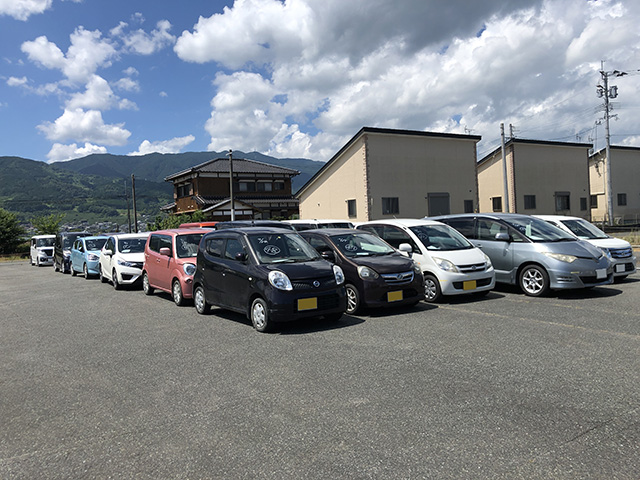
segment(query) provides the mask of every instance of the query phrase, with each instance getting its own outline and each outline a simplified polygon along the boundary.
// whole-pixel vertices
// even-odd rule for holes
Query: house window
[[[399,214],[399,201],[398,197],[382,197],[382,214],[387,215]]]
[[[524,208],[527,209],[535,209],[536,207],[536,196],[534,195],[524,195]]]
[[[356,200],[354,199],[349,199],[351,200],[347,200],[347,203],[348,217],[356,217],[357,215],[356,204]]]
[[[591,209],[595,209],[598,208],[598,196],[596,195],[590,195],[590,205]]]
[[[257,191],[262,192],[271,192],[273,188],[273,184],[270,182],[258,182],[257,185]]]
[[[617,205],[620,206],[626,206],[627,204],[627,198],[626,193],[618,193],[617,196]]]
[[[570,210],[570,192],[556,192],[555,195],[556,211],[566,211]]]
[[[585,197],[580,197],[580,209],[581,211],[585,211],[588,209],[587,204],[587,198]]]
[[[474,213],[473,200],[464,200],[464,213]]]
[[[280,191],[285,190],[285,182],[274,182],[274,190],[276,191]]]
[[[451,213],[450,210],[450,198],[449,193],[428,193],[427,197],[428,205],[428,216],[446,215]]]
[[[492,211],[497,212],[502,212],[502,197],[493,197],[491,198],[492,204]]]
[[[238,183],[238,191],[243,192],[255,192],[256,190],[256,186],[255,182],[244,182],[242,181]]]
[[[179,198],[186,197],[190,195],[191,195],[191,185],[192,184],[188,183],[187,184],[179,185],[177,187],[177,197]]]

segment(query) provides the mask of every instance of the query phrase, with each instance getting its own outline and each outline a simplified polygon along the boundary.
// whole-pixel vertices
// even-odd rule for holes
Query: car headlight
[[[293,287],[290,280],[287,275],[280,271],[275,270],[270,272],[269,271],[268,279],[270,284],[275,288],[281,290],[292,291]]]
[[[609,259],[611,260],[612,258],[612,256],[609,249],[604,247],[600,247],[600,248],[605,256]]]
[[[183,270],[185,274],[189,276],[193,276],[195,274],[196,270],[196,265],[195,265],[191,263],[186,263],[184,264],[183,265]]]
[[[573,263],[578,257],[571,255],[555,253],[548,252],[544,252],[545,255],[556,260],[563,262],[569,263]]]
[[[334,275],[336,282],[337,285],[340,285],[344,283],[345,279],[343,271],[339,266],[335,265],[333,265],[333,269]]]
[[[368,267],[364,266],[359,266],[357,269],[359,277],[364,280],[374,280],[378,278],[379,278],[379,274],[374,270]]]
[[[88,261],[94,262],[99,261],[99,256],[94,254],[88,254],[87,257]]]
[[[487,269],[491,268],[492,267],[492,263],[490,257],[483,252],[483,254],[484,254],[487,267]]]
[[[121,260],[117,260],[117,264],[122,266],[129,267],[133,267],[134,265],[130,262]],[[185,272],[186,274],[186,271]]]
[[[450,261],[449,260],[436,257],[432,257],[437,266],[441,269],[445,271],[455,273],[459,273],[459,271],[457,267]]]

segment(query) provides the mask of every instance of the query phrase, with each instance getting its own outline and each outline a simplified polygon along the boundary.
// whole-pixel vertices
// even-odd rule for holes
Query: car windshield
[[[100,239],[89,239],[85,240],[85,242],[86,250],[93,251],[102,249],[102,248],[106,242],[107,238],[104,238]]]
[[[584,239],[604,239],[608,237],[604,232],[592,224],[585,220],[562,220],[561,223],[563,224],[573,233],[579,238]]]
[[[253,234],[248,236],[249,242],[260,262],[266,264],[303,262],[315,260],[320,258],[316,250],[297,234],[293,233],[289,234],[285,233],[264,233],[260,234]]]
[[[505,222],[533,242],[551,242],[576,241],[575,237],[555,226],[543,220],[531,217],[510,217],[504,219]]]
[[[425,247],[430,251],[456,250],[469,249],[474,248],[472,244],[461,234],[451,227],[444,225],[422,225],[410,227],[410,229],[420,240]]]
[[[345,256],[350,257],[385,255],[391,254],[396,251],[385,242],[375,235],[362,232],[364,233],[348,233],[330,236],[332,242]]]
[[[178,258],[182,258],[195,257],[197,254],[199,243],[201,239],[205,232],[201,233],[187,234],[182,235],[178,235],[175,240],[176,244],[176,253]]]
[[[63,245],[63,249],[70,249],[75,241],[78,237],[78,236],[79,235],[75,234],[74,235],[70,235],[63,237],[62,241]]]
[[[129,253],[140,253],[144,252],[146,242],[147,238],[122,238],[118,240],[118,251],[124,254]]]
[[[36,247],[52,247],[54,244],[54,238],[39,238],[41,239],[36,239]]]

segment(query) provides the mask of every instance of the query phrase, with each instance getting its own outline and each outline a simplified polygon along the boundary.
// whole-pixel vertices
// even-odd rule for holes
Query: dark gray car
[[[526,295],[533,296],[543,295],[551,289],[575,289],[610,284],[613,278],[611,261],[604,251],[586,242],[579,240],[558,228],[541,220],[527,215],[498,213],[491,214],[476,214],[450,215],[430,218],[447,224],[456,229],[491,258],[496,274],[496,282],[519,285]]]

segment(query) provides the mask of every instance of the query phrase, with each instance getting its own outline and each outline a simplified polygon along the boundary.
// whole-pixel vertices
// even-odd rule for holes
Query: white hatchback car
[[[554,215],[533,215],[536,217],[542,219],[582,240],[584,240],[604,250],[609,252],[613,268],[614,280],[622,280],[628,275],[636,272],[636,258],[633,254],[633,249],[629,242],[621,239],[611,237],[591,223],[584,219],[578,217]]]
[[[54,235],[36,235],[31,238],[30,243],[30,259],[31,265],[37,266],[48,265],[53,265],[53,256],[54,244],[56,236]]]
[[[109,237],[102,250],[99,263],[99,275],[101,282],[105,283],[110,281],[116,290],[123,285],[129,285],[138,282],[141,278],[144,259],[144,248],[150,232],[145,233],[123,234],[113,235]]]
[[[364,222],[356,227],[376,234],[396,249],[407,252],[420,267],[425,278],[425,301],[436,302],[444,295],[456,295],[470,293],[485,294],[495,287],[495,273],[490,258],[471,243],[461,234],[451,227],[440,222],[421,219],[395,219]]]

